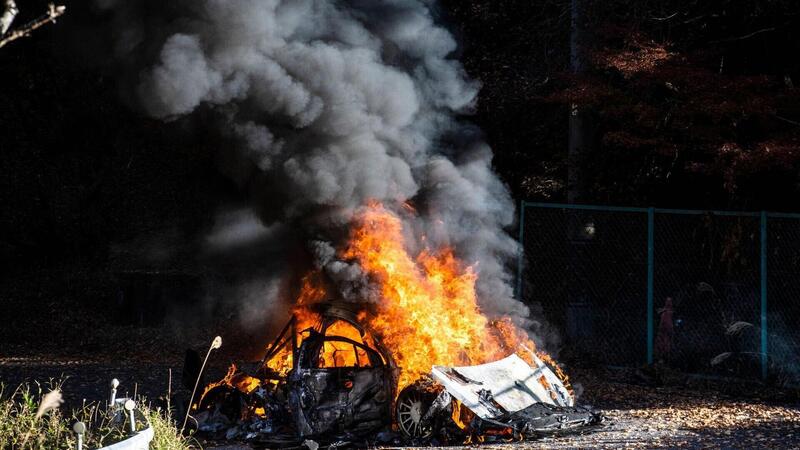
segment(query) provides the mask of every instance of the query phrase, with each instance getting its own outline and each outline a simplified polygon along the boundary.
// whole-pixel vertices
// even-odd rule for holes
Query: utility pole
[[[568,338],[577,349],[587,349],[591,344],[593,333],[593,320],[594,312],[597,307],[592,295],[591,283],[588,277],[587,270],[591,256],[589,251],[594,237],[594,224],[589,211],[574,209],[568,211],[566,237],[568,260],[568,269],[566,274],[567,288],[567,301],[565,307],[566,329]],[[569,112],[567,202],[571,204],[586,202],[586,187],[585,160],[591,144],[590,120],[583,106],[572,100]],[[584,11],[586,0],[571,0],[570,44],[570,70],[578,83],[586,68],[586,36]]]
[[[591,137],[588,128],[589,122],[583,107],[573,100],[570,105],[568,147],[568,165],[567,198],[568,203],[580,203],[585,197],[586,183],[583,171]],[[571,0],[570,45],[570,68],[573,75],[577,78],[585,72],[585,54],[586,48],[585,41],[584,6],[585,0]]]

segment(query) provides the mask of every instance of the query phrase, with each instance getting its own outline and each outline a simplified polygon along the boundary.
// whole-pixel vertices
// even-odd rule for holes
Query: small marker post
[[[118,387],[120,383],[118,379],[114,378],[111,382],[111,390],[109,406],[111,408],[113,408],[116,400],[117,390]]]
[[[83,437],[86,431],[86,426],[83,422],[77,421],[73,426],[73,431],[77,434],[77,439],[76,450],[83,450]]]
[[[134,416],[135,402],[129,398],[124,405],[124,409],[128,412],[130,423],[130,434],[136,434],[135,414]]]

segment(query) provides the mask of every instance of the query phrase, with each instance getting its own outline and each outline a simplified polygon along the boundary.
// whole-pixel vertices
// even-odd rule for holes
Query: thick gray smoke
[[[222,119],[222,131],[236,144],[226,151],[225,171],[252,194],[255,211],[268,228],[276,222],[302,233],[317,263],[340,288],[345,298],[368,296],[368,282],[356,265],[336,258],[341,230],[356,210],[374,198],[395,209],[408,200],[417,208],[419,215],[403,214],[413,244],[420,248],[423,234],[429,247],[450,244],[467,263],[477,263],[479,296],[483,309],[491,315],[511,315],[524,323],[529,310],[513,297],[510,266],[519,246],[504,230],[514,221],[514,206],[507,189],[491,168],[492,153],[475,129],[457,118],[474,107],[479,85],[468,78],[459,62],[452,58],[457,43],[445,29],[435,23],[430,0],[193,0],[170,2],[170,19],[144,23],[128,17],[124,20],[128,29],[116,47],[132,54],[135,48],[155,48],[153,61],[141,72],[135,91],[146,113],[165,120],[209,109]],[[211,239],[216,246],[266,232],[240,222],[232,232],[219,229]],[[130,2],[106,2],[105,6],[130,15]]]

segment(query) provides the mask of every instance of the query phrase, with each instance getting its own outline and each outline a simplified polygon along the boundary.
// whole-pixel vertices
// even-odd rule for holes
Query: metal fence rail
[[[800,214],[665,209],[523,202],[520,209],[520,240],[523,250],[519,255],[517,297],[539,304],[548,322],[560,329],[571,349],[610,365],[635,365],[658,362],[689,372],[768,378],[779,383],[796,384],[800,379],[800,328],[796,321],[800,314]]]

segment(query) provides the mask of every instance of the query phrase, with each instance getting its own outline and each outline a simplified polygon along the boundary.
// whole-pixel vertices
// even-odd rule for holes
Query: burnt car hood
[[[457,367],[433,366],[431,376],[445,388],[450,394],[482,419],[492,419],[508,413],[520,411],[536,403],[567,407],[574,406],[574,398],[561,381],[537,356],[531,354],[536,366],[531,366],[514,353],[504,359],[480,365]]]

